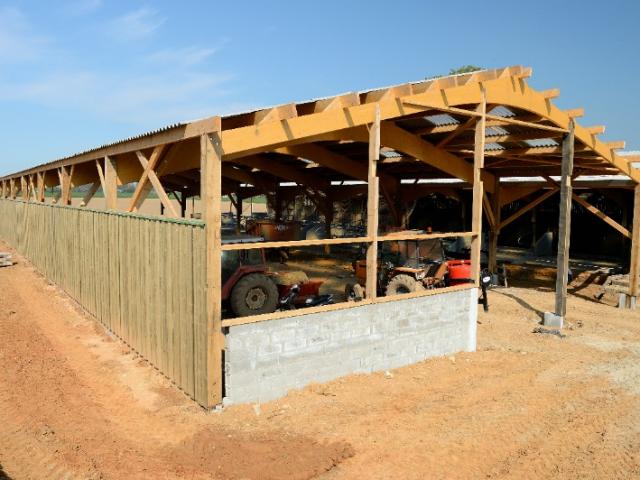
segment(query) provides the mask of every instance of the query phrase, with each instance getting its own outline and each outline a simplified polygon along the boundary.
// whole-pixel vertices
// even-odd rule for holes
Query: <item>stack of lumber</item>
[[[12,257],[10,253],[6,252],[0,252],[0,267],[12,266],[13,264]]]

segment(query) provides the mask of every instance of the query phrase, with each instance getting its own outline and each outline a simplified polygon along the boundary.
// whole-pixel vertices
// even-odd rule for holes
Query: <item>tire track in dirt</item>
[[[15,423],[22,417],[20,411],[11,404],[7,404],[4,398],[0,398],[0,464],[6,474],[10,478],[18,480],[38,480],[42,479],[61,480],[90,479],[91,475],[77,475],[64,464],[51,449],[50,445],[44,445],[36,439],[37,435],[33,431],[33,421],[26,424]],[[40,435],[47,436],[46,430]]]
[[[136,360],[121,363],[113,360],[123,357],[120,343],[107,341],[93,322],[79,314],[64,294],[52,287],[29,266],[22,262],[8,272],[0,271],[0,403],[0,462],[10,477],[40,479],[50,478],[159,479],[188,478],[246,479],[250,478],[273,479],[288,478],[306,480],[333,469],[354,452],[348,444],[339,441],[321,442],[309,436],[272,430],[255,435],[221,423],[222,416],[206,414],[174,391],[169,397],[160,389],[153,394],[162,400],[156,405],[140,402],[132,390],[130,382],[141,383],[143,389],[157,389],[157,382],[148,381],[158,373]],[[101,352],[102,356],[95,352],[99,343]]]

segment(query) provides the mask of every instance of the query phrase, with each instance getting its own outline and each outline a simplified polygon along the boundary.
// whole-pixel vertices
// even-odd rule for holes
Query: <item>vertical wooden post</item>
[[[37,201],[43,203],[45,200],[45,191],[46,187],[45,178],[46,172],[40,172],[38,173],[37,174]]]
[[[21,192],[22,200],[27,201],[29,200],[29,191],[27,182],[25,177],[21,175],[20,179],[21,183]]]
[[[71,181],[72,181],[73,170],[74,166],[62,166],[60,170],[61,180],[61,195],[62,205],[71,205],[72,189]]]
[[[243,199],[237,192],[236,194],[236,233],[240,234],[241,230],[241,223],[243,211]]]
[[[566,313],[567,303],[567,291],[569,264],[569,259],[571,224],[572,192],[572,180],[574,157],[574,121],[571,119],[569,123],[569,132],[564,136],[562,147],[562,154],[560,198],[560,207],[558,237],[556,291],[555,308],[555,314],[559,319],[560,324],[554,326],[561,326]]]
[[[380,154],[380,110],[378,105],[376,108],[374,122],[370,125],[369,136],[368,181],[367,214],[367,235],[369,239],[369,243],[366,256],[366,298],[373,299],[377,296],[377,285],[378,227],[379,201],[379,179],[377,175],[377,164]]]
[[[537,207],[532,208],[531,219],[532,227],[531,225],[532,233],[532,241],[531,246],[532,250],[535,249],[536,244],[537,240]]]
[[[117,210],[117,161],[107,155],[104,160],[104,184],[105,208],[108,210]]]
[[[187,203],[187,197],[186,193],[183,189],[180,193],[180,200],[181,216],[182,218],[186,218]]]
[[[202,213],[205,224],[206,268],[206,295],[207,331],[207,405],[212,407],[222,402],[222,392],[223,373],[222,354],[224,347],[224,339],[221,326],[222,319],[221,292],[221,233],[222,223],[221,208],[222,188],[221,181],[222,151],[221,138],[218,131],[210,135],[206,134],[201,136],[201,187]]]
[[[478,110],[481,114],[476,123],[475,128],[474,167],[472,214],[472,231],[474,235],[471,242],[471,275],[474,283],[479,287],[479,281],[481,265],[482,222],[483,197],[484,191],[483,187],[482,174],[484,163],[486,112],[486,95],[483,87],[482,90],[482,98]]]
[[[328,192],[323,210],[325,218],[325,234],[326,238],[331,238],[331,227],[333,222],[334,214],[334,207],[333,200],[330,194]],[[331,245],[324,245],[324,253],[328,256],[331,252]]]
[[[498,241],[500,230],[499,226],[501,221],[500,189],[500,180],[497,175],[494,188],[494,192],[490,199],[491,209],[492,210],[495,224],[491,227],[489,237],[488,266],[489,271],[493,273],[497,273],[497,253]]]
[[[634,192],[633,225],[632,229],[631,250],[631,256],[629,278],[629,294],[631,298],[631,306],[635,306],[637,302],[637,298],[640,291],[640,185],[636,185]]]

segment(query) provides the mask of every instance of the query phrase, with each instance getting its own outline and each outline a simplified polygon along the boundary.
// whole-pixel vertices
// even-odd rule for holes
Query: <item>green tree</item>
[[[458,68],[450,69],[449,74],[450,75],[462,74],[466,73],[470,73],[476,71],[481,70],[484,68],[478,66],[472,65],[465,65]]]

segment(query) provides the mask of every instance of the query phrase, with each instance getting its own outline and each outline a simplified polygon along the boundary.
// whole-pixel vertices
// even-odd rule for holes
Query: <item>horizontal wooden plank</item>
[[[432,234],[424,233],[400,232],[398,233],[393,233],[377,237],[378,241],[390,241],[413,240],[424,240],[448,238],[467,237],[472,237],[478,234],[474,232],[458,232],[436,233],[430,233]]]
[[[368,237],[351,237],[347,238],[316,239],[310,240],[286,241],[259,242],[245,243],[222,244],[222,250],[246,250],[262,248],[278,248],[299,247],[347,244],[370,242],[372,240]]]
[[[365,305],[372,304],[371,300],[365,299],[359,302],[347,302],[293,310],[279,311],[267,314],[258,315],[243,317],[228,319],[222,321],[222,327],[229,327],[246,324],[272,320],[325,312],[357,307]]]
[[[343,302],[335,304],[293,310],[279,311],[267,314],[227,319],[222,321],[222,327],[230,327],[247,324],[306,315],[353,308],[379,303],[385,303],[391,301],[396,301],[405,299],[422,297],[476,288],[477,285],[471,284],[463,284],[444,288],[427,290],[392,296],[382,297],[378,297],[373,300],[367,299],[357,302]]]

